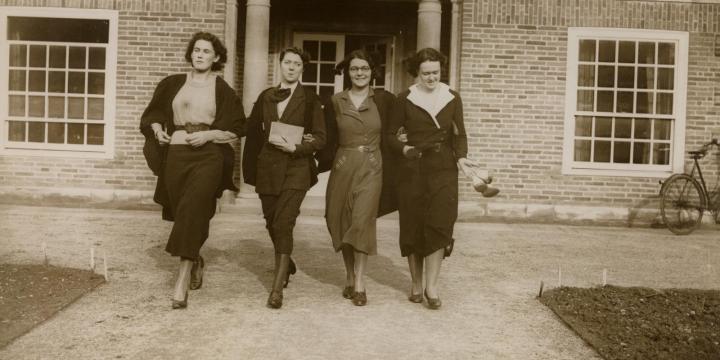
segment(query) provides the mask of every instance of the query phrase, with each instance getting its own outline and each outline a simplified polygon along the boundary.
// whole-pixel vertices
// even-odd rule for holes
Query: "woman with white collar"
[[[412,287],[408,299],[412,302],[421,303],[425,294],[430,309],[438,309],[441,305],[437,287],[441,264],[447,249],[451,250],[454,224],[458,213],[458,164],[475,166],[474,162],[466,158],[468,150],[464,124],[462,102],[459,94],[440,81],[442,67],[446,64],[446,57],[434,48],[424,48],[405,61],[408,72],[417,78],[416,84],[398,95],[390,125],[385,135],[386,140],[398,154],[404,155],[397,173],[398,206],[400,221],[400,246],[402,256],[407,257],[412,279]],[[400,127],[406,130],[407,142],[402,142],[396,135]],[[423,267],[426,271],[425,286],[423,290]]]

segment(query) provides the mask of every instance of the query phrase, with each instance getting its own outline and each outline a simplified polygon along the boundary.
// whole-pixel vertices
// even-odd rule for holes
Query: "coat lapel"
[[[278,121],[277,104],[272,102],[269,98],[269,96],[264,96],[262,100],[263,102],[263,121],[264,125],[263,129],[267,132],[270,127],[270,123],[274,121]]]
[[[288,118],[292,118],[294,113],[299,110],[301,106],[305,100],[305,91],[302,84],[298,83],[297,87],[291,96],[290,100],[287,106],[284,111],[280,121],[286,123]],[[276,116],[277,118],[277,111]]]

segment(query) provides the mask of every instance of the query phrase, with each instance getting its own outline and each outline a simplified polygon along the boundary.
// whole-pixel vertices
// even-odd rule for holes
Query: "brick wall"
[[[0,185],[14,187],[80,188],[114,192],[133,191],[153,191],[155,184],[155,178],[147,168],[142,152],[143,138],[138,129],[140,115],[149,101],[155,86],[164,77],[173,73],[188,71],[189,67],[183,58],[186,45],[193,33],[200,30],[212,32],[223,39],[226,0],[161,0],[121,1],[117,0],[7,1],[3,4],[9,6],[82,8],[91,9],[113,9],[119,11],[116,107],[115,130],[115,151],[113,159],[80,159],[69,156],[47,158],[39,156],[0,156]]]
[[[659,186],[656,178],[592,176],[565,176],[561,174],[562,167],[567,39],[567,27],[601,27],[676,30],[690,32],[687,105],[686,149],[690,150],[709,140],[712,134],[720,134],[720,122],[718,118],[718,78],[720,74],[720,57],[715,56],[714,48],[719,25],[720,5],[610,0],[472,0],[463,2],[461,73],[460,89],[463,97],[471,155],[486,163],[495,171],[497,182],[504,192],[493,201],[550,204],[560,203],[630,207],[654,207]],[[465,182],[461,189],[463,199],[477,199],[476,195]],[[704,162],[714,168],[718,158],[712,156]]]

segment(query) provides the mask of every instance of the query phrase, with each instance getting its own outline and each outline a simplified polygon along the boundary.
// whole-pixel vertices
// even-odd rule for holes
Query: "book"
[[[284,142],[290,143],[296,145],[301,144],[304,131],[304,128],[300,126],[296,126],[275,121],[271,123],[269,138],[269,141]]]

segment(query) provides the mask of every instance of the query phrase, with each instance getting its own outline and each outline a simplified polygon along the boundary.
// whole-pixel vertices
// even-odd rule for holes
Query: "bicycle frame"
[[[699,180],[700,178],[700,183],[702,190],[704,199],[706,204],[702,210],[711,210],[708,188],[703,176],[701,168],[698,162],[698,157],[693,156],[694,165],[691,171],[688,175],[693,178],[695,178],[694,174],[696,169],[697,169]]]

